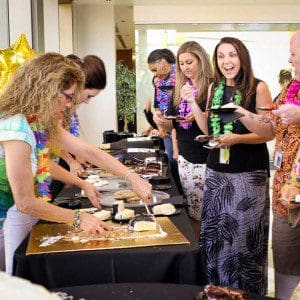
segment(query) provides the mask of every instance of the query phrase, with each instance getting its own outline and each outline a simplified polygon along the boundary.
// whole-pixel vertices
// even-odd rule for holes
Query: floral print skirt
[[[267,285],[267,257],[269,214],[268,178],[267,171],[261,170],[251,172],[233,173],[223,173],[206,168],[206,176],[201,224],[200,243],[201,259],[207,278],[207,283],[215,285],[229,286],[242,289],[253,294],[262,294],[266,293]]]
[[[178,158],[178,165],[179,175],[181,183],[188,206],[188,213],[190,217],[194,219],[199,221],[201,220],[202,206],[203,198],[204,184],[206,164],[197,164],[191,163],[185,160],[183,156],[179,155]]]

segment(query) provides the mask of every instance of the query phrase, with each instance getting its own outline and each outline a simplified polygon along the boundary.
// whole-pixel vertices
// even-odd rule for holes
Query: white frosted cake
[[[115,214],[115,219],[118,220],[127,220],[133,218],[135,214],[134,210],[130,209],[125,209]]]
[[[93,215],[99,219],[102,220],[106,220],[110,218],[111,216],[111,212],[107,210],[100,210],[102,211],[95,212]]]
[[[148,215],[137,215],[129,221],[128,229],[136,232],[145,231],[157,230],[157,223]]]
[[[118,201],[116,201],[114,202],[112,208],[113,206],[113,213],[115,214],[120,212],[124,210],[125,208],[124,201],[122,200]]]
[[[176,209],[174,205],[170,203],[165,203],[167,204],[163,204],[157,205],[152,208],[153,214],[158,215],[171,215],[175,213],[176,211]]]

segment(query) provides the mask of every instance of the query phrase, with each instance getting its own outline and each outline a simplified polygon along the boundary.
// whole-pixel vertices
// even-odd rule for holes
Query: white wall
[[[144,6],[134,6],[134,20],[136,24],[172,23],[178,23],[185,22],[189,23],[208,22],[217,23],[228,22],[232,23],[249,22],[276,22],[281,21],[289,23],[295,22],[299,22],[300,18],[300,4],[274,4],[270,5],[256,4],[238,4],[226,4],[222,5],[218,4],[196,5],[166,5]]]
[[[0,8],[1,6],[0,15],[0,49],[7,48],[9,45],[9,28],[8,23],[9,25],[8,18],[8,4],[6,0],[0,0]]]
[[[78,4],[74,3],[73,9],[74,15],[74,53],[81,57],[90,54],[94,54],[100,57],[105,63],[107,74],[107,87],[96,97],[88,105],[82,104],[79,109],[79,113],[81,133],[81,138],[92,144],[99,145],[102,140],[102,132],[106,130],[116,130],[117,126],[116,106],[115,75],[115,65],[116,57],[115,36],[114,9],[112,4],[99,5],[95,4]]]
[[[14,43],[20,34],[24,33],[31,47],[32,45],[32,36],[31,13],[31,0],[8,0],[9,22],[9,27],[10,45]]]
[[[73,53],[73,33],[72,12],[72,5],[70,4],[63,4],[59,5],[59,23],[60,37],[59,35],[60,43],[60,53],[64,55],[67,55]]]
[[[59,52],[60,49],[59,44],[59,29],[58,8],[58,0],[43,0],[44,20],[44,46],[45,52]]]

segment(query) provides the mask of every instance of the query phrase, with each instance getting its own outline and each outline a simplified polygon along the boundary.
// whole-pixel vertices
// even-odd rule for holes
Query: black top
[[[219,157],[220,149],[214,149],[209,151],[207,162],[207,167],[214,170],[222,172],[230,173],[234,173],[247,172],[258,170],[269,170],[269,156],[267,148],[266,143],[260,144],[236,144],[230,147],[230,157],[229,164],[219,164]],[[233,133],[240,134],[246,134],[251,132],[238,120],[233,122]],[[223,97],[223,104],[231,102],[233,93],[234,92],[233,87],[225,86]],[[252,97],[249,106],[246,108],[250,111],[256,113],[255,109],[256,105],[256,92]],[[208,120],[209,132],[212,135],[212,128],[210,127],[210,123]],[[223,124],[221,124],[221,132],[223,132]],[[259,80],[256,80],[256,87],[259,82]]]
[[[198,142],[194,141],[195,137],[199,135],[203,135],[204,134],[199,128],[195,120],[192,122],[192,126],[188,129],[185,129],[181,127],[179,122],[173,120],[173,126],[176,130],[179,150],[179,154],[181,155],[188,161],[195,164],[202,164],[206,163],[208,152],[207,148],[203,148],[203,143]],[[166,114],[169,115],[179,115],[178,107],[174,107],[172,102],[170,104],[168,110]],[[199,105],[202,111],[205,111],[206,101],[202,101]]]

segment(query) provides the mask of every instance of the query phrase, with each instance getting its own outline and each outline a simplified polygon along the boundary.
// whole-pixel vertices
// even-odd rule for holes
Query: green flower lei
[[[219,85],[217,86],[215,90],[211,108],[213,109],[217,109],[221,107],[222,103],[223,95],[225,87],[225,78],[222,78]],[[212,129],[212,133],[214,137],[218,137],[221,133],[221,119],[219,115],[211,113],[210,118],[210,124]],[[242,102],[242,95],[240,91],[236,90],[234,97],[233,102],[236,105],[240,105]],[[224,133],[231,133],[233,129],[233,122],[229,122],[224,125]]]

